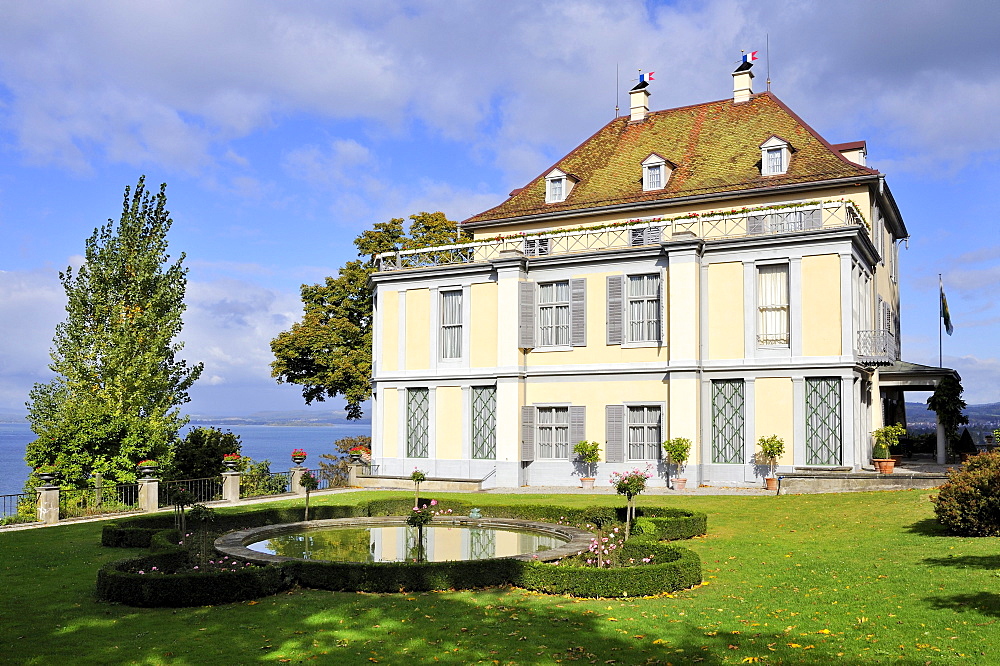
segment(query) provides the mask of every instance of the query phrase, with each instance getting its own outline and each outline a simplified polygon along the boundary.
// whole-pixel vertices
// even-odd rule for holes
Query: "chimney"
[[[630,90],[630,99],[631,113],[630,122],[642,122],[649,113],[648,100],[650,94],[647,89],[649,83],[644,80],[640,80],[640,82]]]
[[[748,62],[744,62],[732,73],[733,79],[733,99],[734,103],[742,103],[750,100],[753,94],[752,87],[752,80],[754,76],[750,70],[752,63]]]

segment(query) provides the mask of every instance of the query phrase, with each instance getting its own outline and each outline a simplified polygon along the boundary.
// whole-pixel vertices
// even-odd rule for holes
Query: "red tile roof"
[[[879,172],[850,162],[771,93],[762,93],[739,105],[729,99],[650,113],[643,121],[632,123],[627,116],[616,118],[524,187],[513,191],[506,202],[462,222],[474,226],[532,215],[634,203],[664,201],[690,196],[734,192],[770,187],[875,175]],[[781,137],[795,148],[785,175],[762,177],[760,170],[760,145],[774,134]],[[643,192],[641,162],[653,152],[676,165],[664,189]],[[545,177],[554,167],[579,178],[564,203],[545,204]]]

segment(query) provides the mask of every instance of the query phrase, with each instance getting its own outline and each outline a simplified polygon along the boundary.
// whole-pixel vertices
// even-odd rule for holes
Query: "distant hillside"
[[[310,426],[321,426],[346,424],[355,425],[370,425],[370,417],[350,422],[346,417],[346,412],[339,410],[290,410],[288,411],[264,411],[242,416],[191,415],[191,423],[197,425],[209,425],[221,427],[240,425]],[[0,423],[26,423],[25,411],[0,407]]]
[[[964,410],[970,421],[969,426],[970,430],[989,430],[1000,428],[1000,403],[989,403],[985,404],[970,405]],[[929,410],[925,403],[915,403],[907,402],[905,405],[907,426],[920,426],[935,427],[936,423],[935,413]]]

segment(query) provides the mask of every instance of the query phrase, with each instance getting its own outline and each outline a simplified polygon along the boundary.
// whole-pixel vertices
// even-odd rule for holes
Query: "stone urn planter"
[[[39,473],[38,476],[43,483],[48,486],[52,485],[59,478],[59,474],[56,472],[47,472],[45,473]]]
[[[227,471],[235,471],[238,466],[238,461],[234,460],[224,460],[223,463]]]
[[[596,478],[592,477],[581,477],[582,488],[586,490],[593,490]]]
[[[297,465],[301,465],[307,458],[307,454],[303,450],[297,449],[292,452],[291,457],[293,463]]]
[[[360,464],[362,461],[362,454],[358,453],[350,453],[349,456],[349,461],[353,464]]]

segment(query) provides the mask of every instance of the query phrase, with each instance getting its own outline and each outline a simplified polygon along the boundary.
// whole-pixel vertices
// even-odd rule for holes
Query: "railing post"
[[[348,465],[348,479],[347,483],[349,487],[356,487],[360,485],[358,481],[358,471],[361,466],[360,464],[350,463]]]
[[[307,468],[301,466],[291,467],[291,476],[290,478],[291,492],[295,494],[305,496],[307,491],[301,486],[300,481]]]
[[[231,502],[237,502],[240,498],[240,489],[241,473],[238,471],[227,471],[222,474],[223,480],[223,500]]]
[[[152,512],[158,510],[159,506],[159,479],[153,478],[143,478],[138,480],[139,488],[139,506],[141,511],[146,512]]]
[[[38,492],[37,513],[37,517],[38,521],[44,524],[56,524],[59,520],[59,497],[60,491],[58,486],[50,485],[45,486],[35,487]]]

